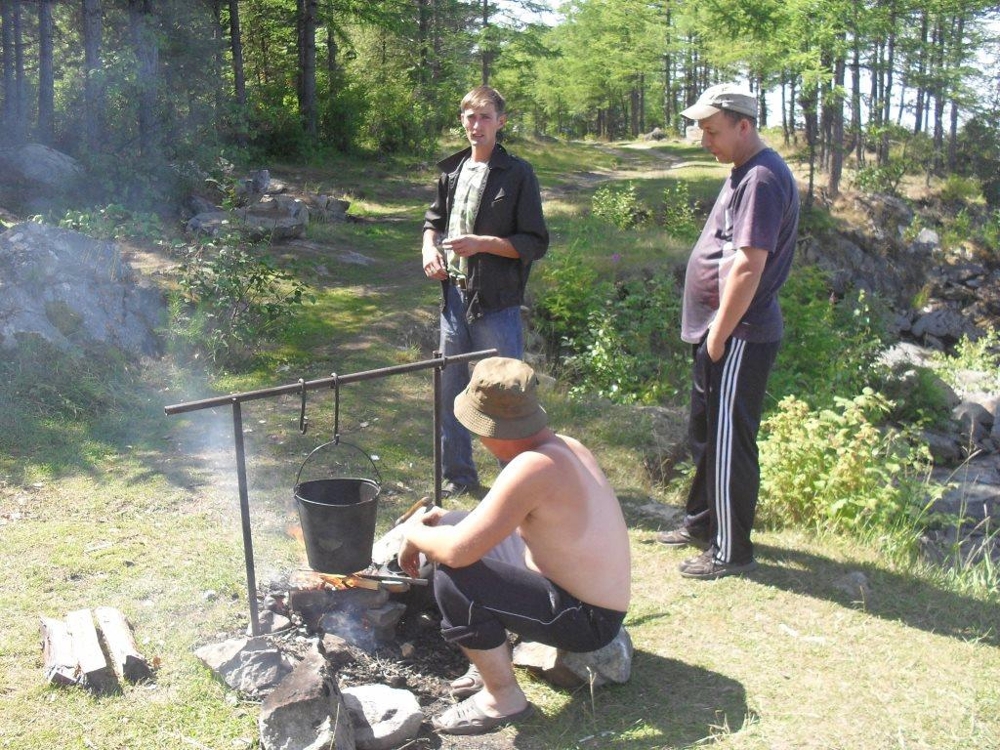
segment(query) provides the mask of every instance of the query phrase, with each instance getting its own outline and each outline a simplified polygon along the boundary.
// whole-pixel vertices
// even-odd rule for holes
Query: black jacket
[[[532,262],[544,256],[548,248],[549,237],[543,216],[538,181],[529,163],[510,154],[498,144],[490,157],[486,184],[475,222],[473,234],[507,238],[517,250],[520,258],[512,259],[485,253],[476,254],[468,259],[468,273],[466,293],[469,300],[467,319],[471,322],[484,313],[522,304]],[[441,170],[437,185],[437,196],[425,215],[424,230],[431,228],[446,234],[461,165],[471,156],[471,147],[443,159],[438,165]]]

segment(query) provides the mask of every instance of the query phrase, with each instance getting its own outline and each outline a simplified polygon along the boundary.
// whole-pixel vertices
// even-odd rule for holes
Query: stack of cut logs
[[[121,680],[133,682],[151,678],[152,672],[149,663],[138,651],[131,628],[122,612],[116,608],[104,606],[93,610],[83,609],[70,612],[64,619],[40,618],[45,675],[49,683],[57,685],[81,685],[97,693],[118,692]]]

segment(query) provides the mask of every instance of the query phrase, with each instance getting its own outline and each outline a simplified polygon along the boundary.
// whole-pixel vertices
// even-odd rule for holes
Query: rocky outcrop
[[[235,194],[237,207],[231,210],[221,208],[203,196],[191,196],[186,207],[195,214],[187,220],[186,227],[188,233],[215,236],[230,232],[241,234],[253,241],[265,240],[274,243],[282,243],[301,238],[311,220],[332,223],[349,221],[348,211],[350,202],[330,195],[311,193],[289,194],[286,184],[272,178],[268,170],[263,168],[237,183]]]
[[[107,343],[131,354],[158,354],[160,344],[156,331],[164,325],[166,308],[162,293],[141,281],[122,257],[120,250],[114,243],[95,240],[77,232],[31,222],[16,225],[0,235],[0,348],[12,348],[24,335],[36,335],[64,350],[74,350],[89,342]]]
[[[10,207],[18,207],[22,213],[41,213],[55,205],[62,198],[78,190],[84,177],[84,171],[80,163],[71,157],[42,144],[30,143],[13,148],[0,149],[0,172],[4,176],[0,182],[0,202]]]

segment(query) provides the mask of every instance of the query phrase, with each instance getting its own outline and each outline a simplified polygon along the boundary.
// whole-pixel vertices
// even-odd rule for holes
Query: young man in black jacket
[[[469,92],[461,101],[461,122],[471,146],[440,161],[436,198],[426,213],[423,231],[422,263],[425,275],[442,283],[440,352],[448,356],[495,348],[498,356],[523,359],[523,333],[520,311],[532,263],[546,253],[549,239],[543,216],[538,182],[529,163],[512,155],[497,143],[497,134],[506,123],[505,100],[492,87],[480,86]],[[445,496],[454,496],[478,487],[479,479],[472,455],[472,442],[468,431],[455,419],[452,404],[470,381],[467,366],[451,364],[442,372],[442,464]]]

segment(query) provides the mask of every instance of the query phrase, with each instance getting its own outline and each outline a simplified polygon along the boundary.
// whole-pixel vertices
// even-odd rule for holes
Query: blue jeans
[[[441,316],[440,352],[446,357],[495,348],[498,356],[523,359],[523,334],[519,305],[487,313],[470,324],[465,317],[467,305],[464,291],[449,283],[446,288],[446,303]],[[468,431],[454,416],[454,399],[469,383],[469,364],[457,363],[443,368],[441,381],[442,393],[442,473],[445,480],[464,485],[478,485],[478,475],[473,461],[471,437]]]

